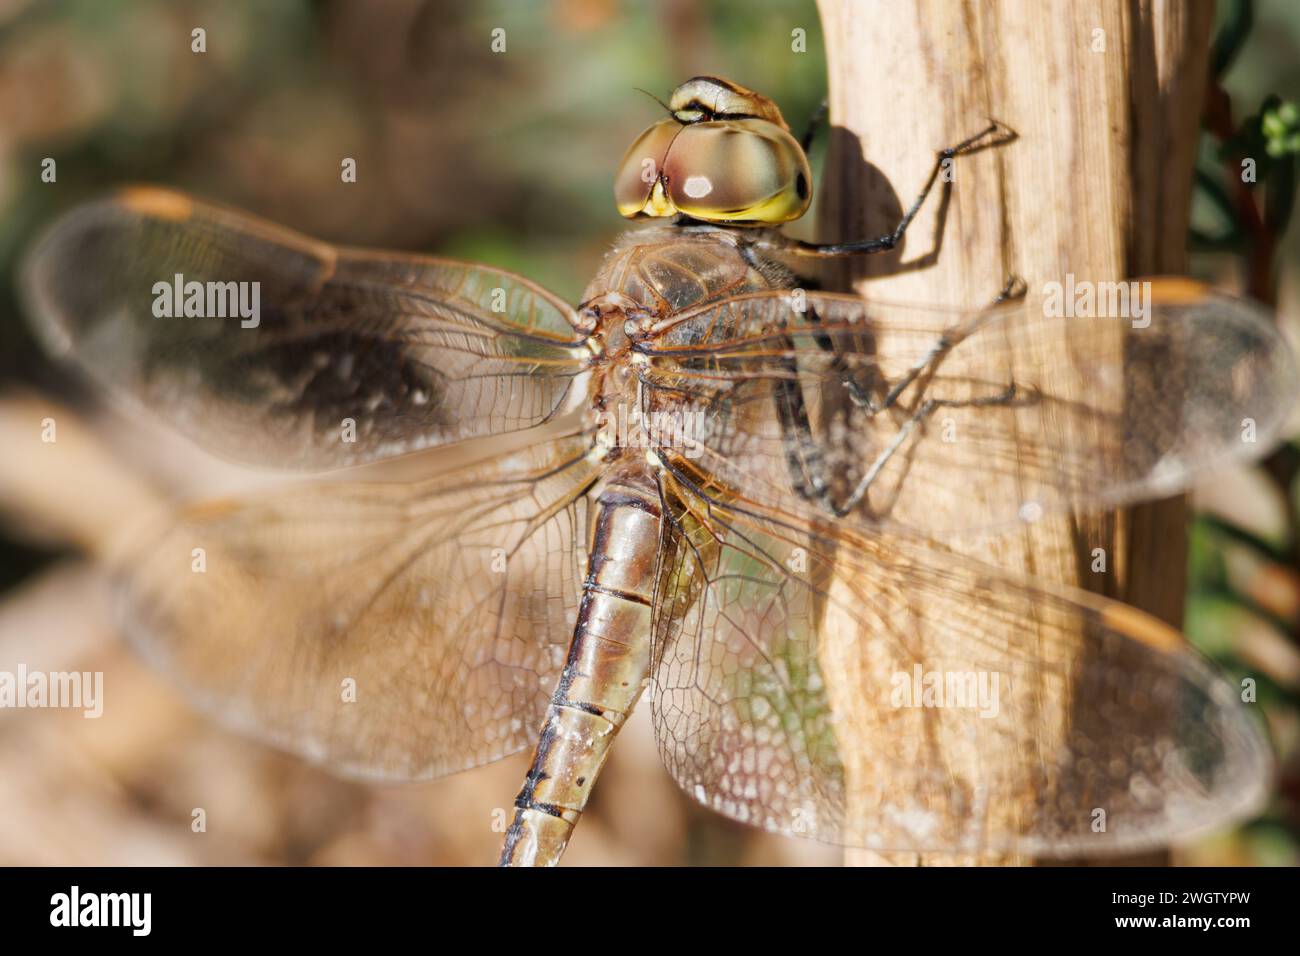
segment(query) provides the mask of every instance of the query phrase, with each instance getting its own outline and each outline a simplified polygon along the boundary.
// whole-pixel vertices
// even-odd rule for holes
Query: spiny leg
[[[1007,404],[1016,399],[1017,389],[1013,381],[998,395],[966,400],[927,399],[903,423],[890,443],[876,458],[847,498],[837,504],[831,496],[822,443],[813,436],[802,386],[798,380],[797,359],[790,342],[790,356],[785,363],[789,377],[778,381],[775,392],[778,415],[782,425],[784,449],[794,492],[841,518],[856,508],[884,467],[918,425],[937,409],[944,407],[976,407]],[[920,360],[891,386],[881,399],[872,398],[848,373],[841,354],[832,359],[835,370],[845,374],[841,381],[852,401],[870,417],[895,406],[903,392],[921,377],[930,378],[952,349],[982,325],[982,317],[962,329],[943,334]],[[990,310],[1005,302],[1021,298],[1026,294],[1026,285],[1020,277],[1012,275],[986,308]],[[826,335],[813,335],[814,340],[824,351],[832,351],[835,345]],[[815,310],[809,310],[810,322],[820,321]]]
[[[824,244],[809,243],[784,237],[768,237],[759,243],[760,248],[774,249],[798,255],[822,258],[880,253],[894,249],[902,239],[907,229],[921,208],[948,162],[957,157],[1012,141],[1016,135],[1011,129],[994,120],[985,129],[953,146],[940,150],[924,187],[892,231],[882,236],[842,243]]]
[[[830,509],[829,489],[826,476],[826,468],[821,445],[813,435],[802,386],[798,380],[797,358],[792,355],[784,361],[791,378],[777,380],[774,397],[782,430],[782,440],[786,463],[794,491],[800,497]]]
[[[936,410],[943,407],[980,407],[1009,404],[1017,397],[1017,386],[1012,382],[999,394],[976,399],[964,400],[929,399],[922,403],[900,427],[898,432],[872,463],[849,496],[841,503],[830,502],[831,509],[836,517],[844,517],[859,505],[882,470],[918,425],[922,423]]]
[[[873,398],[852,375],[845,354],[837,354],[833,360],[835,372],[841,373],[841,383],[854,403],[872,416],[893,406],[904,391],[919,377],[931,374],[954,347],[979,328],[983,320],[977,319],[965,328],[943,333],[921,359],[887,390],[881,399]],[[986,312],[1005,302],[1023,298],[1027,291],[1025,281],[1016,275],[1010,275],[998,294],[986,307]],[[813,335],[815,343],[825,351],[835,352],[835,344],[827,335]],[[810,307],[808,311],[809,321],[815,323],[821,320],[815,309]]]
[[[822,445],[812,434],[801,389],[797,382],[782,381],[777,388],[778,410],[782,420],[784,446],[793,489],[798,496],[819,506],[839,519],[856,509],[890,459],[896,454],[916,428],[938,409],[948,407],[984,407],[1010,404],[1017,398],[1018,389],[1013,381],[999,394],[973,399],[928,399],[918,406],[900,426],[897,433],[866,470],[849,495],[839,503],[831,497]]]
[[[919,378],[932,376],[938,366],[954,347],[974,333],[987,320],[987,315],[982,315],[966,326],[943,333],[922,359],[897,380],[880,401],[876,402],[845,383],[852,400],[872,416],[893,406],[901,394]],[[1022,278],[1011,274],[998,294],[986,307],[985,312],[1005,302],[1023,298],[1028,290]]]

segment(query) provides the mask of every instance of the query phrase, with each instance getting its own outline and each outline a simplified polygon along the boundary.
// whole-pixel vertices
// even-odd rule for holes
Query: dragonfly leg
[[[904,391],[921,375],[931,373],[953,348],[972,333],[982,323],[978,319],[968,327],[941,335],[925,356],[901,377],[877,400],[853,377],[845,356],[838,354],[834,361],[837,371],[841,373],[841,383],[854,403],[871,417],[893,406]],[[1023,298],[1027,292],[1027,286],[1022,278],[1014,274],[1009,276],[999,293],[991,301],[985,309],[992,309],[1005,302]],[[827,335],[814,336],[815,343],[825,351],[835,351],[835,345]],[[811,322],[821,321],[815,309],[810,306],[808,313]]]
[[[798,255],[822,258],[873,254],[893,250],[901,241],[907,229],[928,197],[947,164],[957,157],[1007,143],[1015,139],[1016,133],[999,122],[993,120],[987,128],[955,145],[939,151],[929,176],[923,188],[892,231],[881,236],[841,243],[819,244],[784,238],[767,238],[759,245],[774,245],[777,249]]]
[[[789,377],[778,381],[775,392],[778,415],[782,425],[783,445],[793,489],[800,496],[841,518],[856,508],[881,470],[914,429],[939,407],[974,407],[1009,403],[1018,396],[1014,382],[997,395],[968,400],[930,399],[924,401],[900,427],[899,431],[870,467],[845,501],[837,503],[832,498],[822,445],[813,435],[795,359],[787,362]],[[979,328],[986,316],[982,315],[975,321],[941,335],[921,359],[877,398],[853,377],[843,355],[836,355],[832,360],[850,399],[870,417],[895,406],[903,393],[919,379],[930,377],[954,347]],[[1013,274],[985,309],[990,310],[1003,303],[1024,297],[1027,289],[1023,279]],[[814,335],[814,340],[824,351],[833,351],[835,347],[829,337]],[[809,308],[809,320],[819,322],[815,309]]]
[[[1018,389],[1014,382],[997,395],[968,400],[928,399],[900,426],[899,431],[868,468],[848,498],[838,504],[832,504],[833,513],[838,517],[844,517],[858,506],[884,467],[919,424],[923,423],[937,409],[945,407],[977,407],[1009,404],[1017,398]]]
[[[948,407],[983,407],[1009,404],[1017,399],[1020,391],[1013,381],[997,394],[974,399],[928,399],[921,403],[900,426],[897,432],[868,468],[846,499],[836,503],[831,494],[821,444],[813,437],[802,393],[797,382],[782,382],[777,391],[778,412],[783,425],[784,447],[793,488],[800,497],[818,505],[837,517],[844,517],[858,507],[883,469],[917,427],[938,409]]]
[[[1027,293],[1027,284],[1021,276],[1014,274],[1010,274],[998,295],[988,304],[990,309],[1005,302],[1023,299]]]
[[[850,398],[872,416],[893,406],[904,391],[923,375],[930,376],[953,348],[976,330],[983,322],[985,317],[981,316],[967,326],[942,334],[924,357],[895,382],[879,402],[860,395],[860,390],[845,382]],[[998,294],[985,309],[992,309],[1003,303],[1025,297],[1028,288],[1022,277],[1012,274]]]
[[[794,491],[802,498],[829,508],[829,487],[821,445],[813,435],[802,387],[795,376],[777,382],[774,396],[782,429],[783,451]],[[793,358],[789,362],[792,374],[798,375]]]

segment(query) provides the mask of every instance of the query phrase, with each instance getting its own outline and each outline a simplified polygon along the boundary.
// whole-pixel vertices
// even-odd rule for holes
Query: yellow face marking
[[[666,194],[663,185],[662,179],[655,182],[652,192],[640,214],[652,217],[671,217],[678,211]]]

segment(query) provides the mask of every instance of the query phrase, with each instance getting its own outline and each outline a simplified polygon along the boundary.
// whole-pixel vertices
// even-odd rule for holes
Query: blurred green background
[[[612,169],[632,138],[662,111],[640,88],[661,98],[690,74],[720,73],[772,96],[799,133],[826,91],[821,27],[812,0],[474,2],[257,0],[0,0],[0,400],[25,388],[84,404],[85,397],[38,353],[16,311],[14,266],[36,230],[57,212],[128,181],[161,182],[225,202],[336,243],[428,251],[514,268],[575,301],[623,223],[612,206]],[[1254,676],[1281,762],[1277,797],[1261,819],[1180,853],[1179,862],[1295,865],[1300,859],[1300,452],[1290,445],[1264,465],[1209,490],[1194,529],[1187,625],[1193,639],[1235,674]],[[1290,323],[1300,321],[1300,232],[1275,216],[1294,183],[1295,152],[1283,151],[1251,200],[1273,220],[1271,246],[1242,226],[1243,209],[1224,178],[1232,143],[1271,95],[1300,102],[1300,3],[1222,3],[1219,16],[1225,51],[1221,84],[1232,114],[1205,135],[1194,215],[1194,272],[1247,289],[1263,251],[1270,280],[1262,291]],[[700,811],[681,808],[683,845],[663,851],[657,862],[757,862],[781,859],[746,847],[761,838]],[[0,603],[69,553],[48,539],[0,525]],[[251,850],[255,859],[320,860],[322,854],[299,846]],[[342,158],[357,160],[357,184],[339,182]],[[190,52],[190,30],[206,28],[207,53]],[[39,182],[44,157],[57,160],[57,183]],[[791,30],[807,30],[807,53],[791,54]],[[505,30],[506,52],[491,52],[492,30]],[[375,861],[341,852],[324,854],[325,861]]]

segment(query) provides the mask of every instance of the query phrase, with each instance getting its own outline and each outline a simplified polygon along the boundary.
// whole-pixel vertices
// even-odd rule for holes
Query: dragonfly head
[[[648,128],[634,142],[622,159],[615,182],[615,197],[620,214],[628,218],[687,216],[694,220],[719,224],[767,226],[791,221],[803,215],[811,202],[811,173],[806,154],[792,135],[777,106],[764,96],[721,78],[700,76],[676,87],[667,104],[671,115]]]

